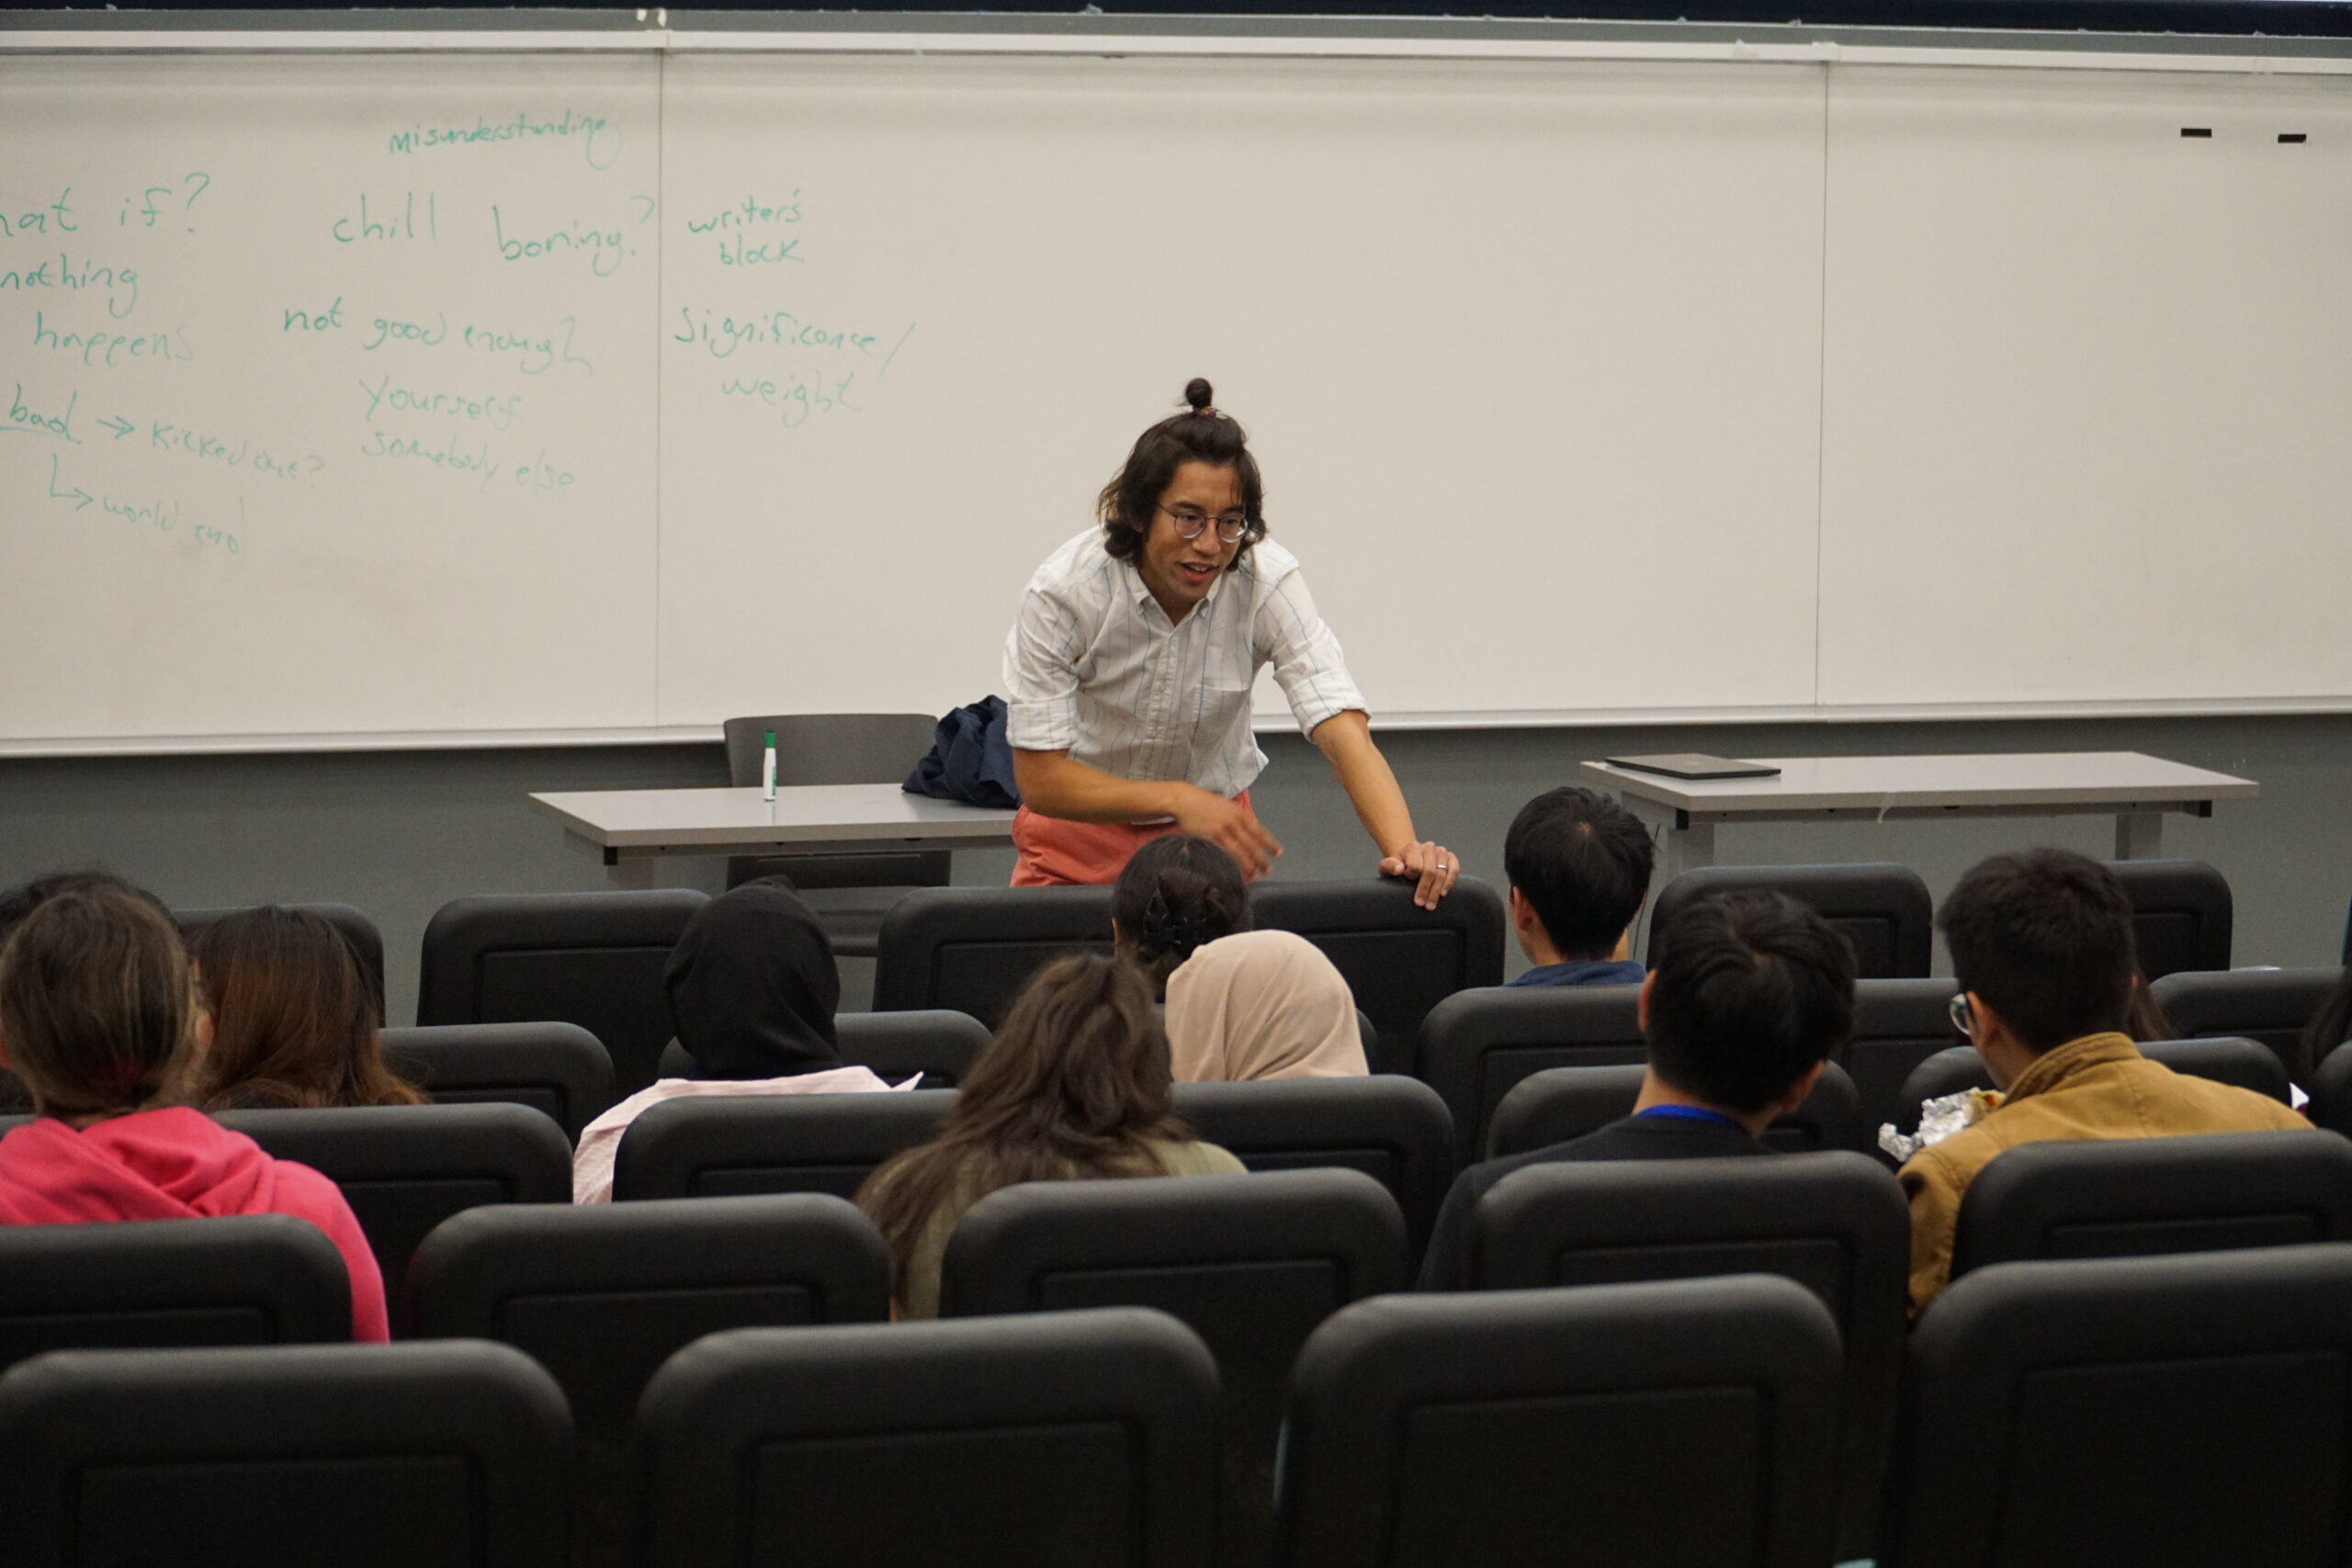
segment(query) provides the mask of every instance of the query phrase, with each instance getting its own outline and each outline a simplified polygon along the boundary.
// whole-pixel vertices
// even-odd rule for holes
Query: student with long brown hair
[[[366,1237],[337,1187],[313,1169],[266,1155],[248,1136],[230,1131],[183,1102],[210,1037],[210,1025],[177,930],[151,897],[121,886],[92,886],[60,894],[31,911],[0,948],[0,1063],[18,1074],[35,1103],[36,1119],[0,1136],[0,1225],[197,1218],[273,1213],[311,1222],[334,1245],[349,1274],[355,1340],[385,1340],[387,1315],[380,1274]]]
[[[903,1317],[936,1316],[942,1258],[956,1223],[989,1192],[1025,1181],[1242,1173],[1243,1166],[1225,1149],[1198,1140],[1173,1111],[1169,1047],[1147,984],[1133,964],[1115,958],[1075,955],[1049,965],[1032,980],[961,1087],[956,1107],[937,1138],[890,1161],[870,1176],[856,1198],[890,1246],[897,1269],[896,1301]]]
[[[268,1107],[322,1108],[421,1104],[425,1097],[385,1065],[380,1047],[381,1004],[352,945],[328,919],[308,910],[266,906],[228,914],[202,926],[190,938],[190,949],[213,1020],[214,1040],[205,1060],[198,1100],[209,1111]]]

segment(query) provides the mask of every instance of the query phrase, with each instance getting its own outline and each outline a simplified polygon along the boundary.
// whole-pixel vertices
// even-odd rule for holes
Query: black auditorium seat
[[[828,1196],[793,1195],[584,1205],[505,1205],[471,1209],[443,1223],[418,1250],[408,1278],[407,1320],[417,1337],[495,1338],[526,1352],[555,1377],[570,1402],[579,1438],[573,1489],[576,1563],[625,1562],[630,1524],[624,1514],[626,1431],[645,1386],[668,1357],[708,1334],[740,1327],[886,1321],[888,1314],[891,1260],[880,1235],[848,1202]]]
[[[2303,1061],[2302,1032],[2340,981],[2341,968],[2324,967],[2207,971],[2179,970],[2153,982],[2151,994],[2180,1037],[2225,1036],[2253,1040],[2274,1051],[2297,1082],[2305,1082],[2316,1064]]]
[[[916,889],[894,901],[880,925],[873,1003],[876,1012],[949,1008],[970,1014],[992,1030],[1037,969],[1057,957],[1078,952],[1108,953],[1112,947],[1110,886],[1078,887],[945,887]]]
[[[1406,1222],[1410,1256],[1418,1258],[1450,1186],[1456,1165],[1450,1113],[1436,1093],[1420,1081],[1393,1074],[1356,1077],[1177,1084],[1175,1110],[1204,1139],[1226,1148],[1254,1172],[1332,1167],[1358,1169],[1382,1182],[1395,1198]]]
[[[626,1130],[616,1156],[614,1194],[616,1201],[811,1191],[852,1198],[866,1177],[889,1157],[933,1137],[954,1103],[954,1090],[915,1090],[900,1093],[684,1098],[652,1105]]]
[[[1487,1159],[1526,1152],[1577,1138],[1633,1113],[1646,1068],[1638,1064],[1618,1066],[1550,1068],[1522,1079],[1505,1096],[1490,1122]],[[1826,1064],[1812,1093],[1793,1111],[1777,1119],[1763,1134],[1763,1142],[1790,1152],[1832,1149],[1865,1150],[1872,1145],[1872,1130],[1865,1124],[1852,1081],[1834,1062]]]
[[[649,1386],[637,1420],[637,1487],[643,1562],[667,1568],[739,1568],[747,1563],[853,1563],[867,1568],[1204,1568],[1215,1562],[1217,1379],[1212,1359],[1193,1335],[1165,1314],[1133,1309],[878,1325],[737,1330],[707,1337],[673,1357]]]
[[[1911,1337],[1884,1529],[1877,1559],[1882,1568],[2274,1568],[2344,1562],[2352,1482],[2352,1247],[2339,1245],[1994,1267],[1958,1280],[1926,1309]]]
[[[1225,1398],[1224,1562],[1231,1568],[1261,1562],[1271,1541],[1272,1470],[1283,1394],[1298,1348],[1321,1320],[1353,1301],[1406,1287],[1408,1236],[1389,1191],[1358,1170],[1317,1169],[1257,1175],[1026,1183],[986,1196],[958,1223],[948,1242],[942,1268],[941,1314],[957,1316],[1119,1305],[1158,1306],[1198,1333],[1217,1360]]]
[[[1776,891],[1807,906],[1848,938],[1855,955],[1859,977],[1879,979],[1919,978],[1928,976],[1932,945],[1933,902],[1925,882],[1908,867],[1891,863],[1701,867],[1680,874],[1657,894],[1651,929],[1656,932],[1695,900],[1727,893]]]
[[[0,1370],[44,1351],[62,1348],[191,1347],[344,1341],[350,1337],[352,1296],[342,1259],[319,1228],[289,1215],[262,1214],[209,1219],[0,1227]]]
[[[671,950],[708,896],[690,888],[462,897],[441,907],[428,924],[423,942],[417,1010],[419,1025],[522,1021],[562,1021],[579,1024],[597,1038],[612,1055],[616,1092],[626,1096],[654,1081],[661,1049],[673,1032],[662,976]]]
[[[267,1154],[311,1167],[337,1183],[366,1235],[381,1269],[388,1303],[399,1301],[410,1258],[427,1235],[447,1216],[476,1205],[512,1202],[569,1202],[571,1195],[571,1147],[560,1129],[545,1115],[517,1104],[487,1103],[328,1110],[270,1109],[225,1112],[220,1123],[254,1138]]]
[[[574,1143],[586,1124],[616,1100],[610,1055],[594,1035],[579,1025],[562,1022],[511,1023],[426,1026],[382,1031],[386,1062],[419,1086],[437,1104],[506,1102],[528,1106],[548,1115]]]
[[[1642,1064],[1647,1055],[1636,1012],[1638,986],[1625,985],[1566,987],[1488,987],[1461,992],[1436,1005],[1422,1024],[1416,1044],[1414,1073],[1443,1098],[1453,1119],[1456,1146],[1466,1156],[1487,1146],[1487,1126],[1506,1094],[1521,1080],[1541,1070],[1559,1066]]]
[[[458,1340],[443,1344],[55,1352],[20,1364],[0,1381],[0,1505],[11,1568],[225,1568],[233,1564],[334,1564],[340,1568],[561,1568],[565,1562],[564,1474],[571,1431],[561,1391],[531,1359],[505,1346]]]
[[[2238,1249],[2352,1240],[2352,1143],[2314,1130],[2216,1134],[2122,1140],[2041,1142],[2011,1147],[1987,1165],[1970,1184],[1957,1216],[1951,1269],[1954,1279],[1978,1268],[2005,1262]]]
[[[2152,982],[2178,970],[2217,971],[2230,968],[2234,908],[2229,884],[2213,866],[2191,859],[2107,862],[2132,904],[2135,938],[2143,976]]]
[[[1434,911],[1415,907],[1413,882],[1389,878],[1308,882],[1263,881],[1250,887],[1250,917],[1256,928],[1290,931],[1314,942],[1340,971],[1379,1036],[1379,1048],[1368,1054],[1374,1071],[1406,1071],[1414,1040],[1431,1008],[1456,992],[1501,983],[1508,921],[1502,901],[1492,887],[1476,877],[1463,876]]]
[[[1759,1272],[1781,1275],[1812,1291],[1835,1319],[1844,1348],[1839,1393],[1840,1463],[1839,1547],[1845,1556],[1867,1555],[1871,1545],[1906,1327],[1910,1232],[1905,1199],[1894,1176],[1876,1161],[1849,1150],[1762,1159],[1549,1163],[1512,1172],[1483,1196],[1464,1231],[1468,1282],[1475,1289],[1527,1289]]]
[[[1282,1562],[1288,1568],[1821,1568],[1830,1562],[1837,1496],[1836,1449],[1840,1349],[1836,1325],[1814,1295],[1783,1279],[1747,1277],[1535,1291],[1389,1297],[1348,1307],[1317,1330],[1298,1359],[1283,1454]]]

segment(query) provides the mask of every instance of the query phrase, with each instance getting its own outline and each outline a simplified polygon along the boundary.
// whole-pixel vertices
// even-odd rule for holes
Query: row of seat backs
[[[1645,1053],[1628,992],[1618,987],[1588,989],[1494,988],[1453,998],[1442,1008],[1420,1071],[1449,1093],[1457,1114],[1473,1117],[1491,1101],[1484,1140],[1464,1148],[1503,1152],[1533,1145],[1496,1137],[1493,1122],[1520,1077],[1552,1065],[1635,1065]],[[618,1096],[607,1054],[576,1024],[437,1025],[384,1033],[394,1060],[441,1102],[507,1100],[546,1111],[573,1136]],[[1827,1100],[1804,1113],[1816,1126],[1801,1136],[1783,1130],[1772,1139],[1789,1147],[1867,1146],[1870,1133],[1884,1122],[1906,1127],[1916,1119],[1920,1092],[1908,1079],[1929,1058],[1961,1045],[1946,1012],[1953,981],[1865,980],[1858,987],[1857,1034],[1836,1056],[1854,1091],[1854,1114],[1832,1124]],[[2157,983],[2154,990],[2184,1038],[2225,1034],[2259,1041],[2287,1063],[2300,1059],[2300,1030],[2337,982],[2335,970],[2310,969],[2179,974]],[[932,1086],[957,1083],[989,1039],[987,1029],[967,1014],[933,1010],[841,1014],[837,1027],[845,1060],[869,1066],[893,1083],[922,1074]],[[2221,1066],[2172,1065],[2283,1097],[2283,1090],[2234,1071]],[[1359,1024],[1372,1051],[1372,1025],[1360,1010]],[[665,1077],[684,1069],[665,1060]],[[1841,1088],[1833,1076],[1824,1097]]]
[[[1392,1299],[1377,1303],[1384,1321],[1418,1323],[1369,1382],[1391,1390],[1464,1380],[1484,1385],[1484,1393],[1463,1393],[1450,1415],[1432,1411],[1411,1426],[1430,1449],[1400,1471],[1375,1434],[1406,1429],[1351,1401],[1338,1427],[1318,1433],[1312,1411],[1334,1389],[1329,1341],[1348,1339],[1373,1313],[1340,1309],[1396,1285],[1401,1263],[1401,1224],[1385,1195],[1363,1177],[1334,1171],[1272,1177],[1034,1185],[997,1193],[974,1209],[950,1246],[944,1302],[949,1312],[1001,1313],[1149,1301],[1170,1307],[1202,1335],[1223,1375],[1227,1525],[1252,1526],[1233,1506],[1272,1495],[1260,1467],[1272,1464],[1271,1441],[1285,1382],[1294,1390],[1284,1461],[1293,1500],[1318,1485],[1301,1468],[1325,1441],[1352,1456],[1340,1469],[1357,1472],[1354,1530],[1385,1520],[1370,1538],[1349,1533],[1337,1515],[1311,1529],[1294,1513],[1289,1562],[1362,1562],[1366,1540],[1401,1553],[1385,1561],[1542,1562],[1543,1538],[1531,1530],[1539,1517],[1561,1530],[1549,1549],[1576,1551],[1568,1562],[1778,1561],[1781,1558],[1686,1556],[1679,1545],[1627,1556],[1638,1513],[1583,1529],[1547,1512],[1568,1505],[1521,1498],[1487,1514],[1474,1500],[1493,1485],[1508,1499],[1524,1492],[1559,1493],[1561,1477],[1577,1477],[1579,1510],[1620,1493],[1601,1479],[1681,1478],[1652,1500],[1674,1499],[1713,1522],[1649,1523],[1668,1544],[1693,1531],[1705,1551],[1722,1551],[1729,1518],[1748,1518],[1740,1486],[1718,1491],[1701,1479],[1742,1474],[1759,1440],[1754,1412],[1739,1400],[1724,1401],[1719,1372],[1678,1382],[1685,1395],[1589,1430],[1596,1468],[1558,1467],[1549,1379],[1565,1359],[1593,1370],[1611,1366],[1618,1391],[1643,1387],[1659,1360],[1722,1338],[1684,1316],[1691,1287],[1641,1287],[1655,1337],[1572,1332],[1530,1303],[1601,1302],[1608,1291],[1542,1292],[1540,1286],[1759,1273],[1781,1275],[1781,1300],[1807,1303],[1830,1353],[1810,1363],[1814,1506],[1838,1513],[1841,1551],[1865,1539],[1903,1344],[1903,1277],[1907,1252],[1901,1196],[1883,1169],[1849,1155],[1831,1153],[1766,1162],[1552,1165],[1514,1173],[1489,1194],[1471,1226],[1477,1283],[1509,1292],[1481,1298],[1488,1306]],[[607,1207],[480,1210],[453,1221],[435,1236],[409,1292],[424,1332],[505,1337],[555,1371],[584,1433],[608,1438],[638,1406],[637,1390],[651,1378],[639,1416],[658,1427],[673,1396],[662,1360],[705,1331],[747,1322],[825,1323],[879,1317],[888,1274],[879,1240],[853,1210],[834,1200],[808,1197]],[[2010,1226],[2021,1239],[2001,1257],[2061,1258],[2177,1247],[2344,1239],[2352,1234],[2352,1150],[2337,1140],[2300,1134],[2253,1134],[2126,1143],[2030,1145],[1994,1164],[1964,1206],[1953,1290],[1930,1312],[1920,1332],[1947,1315],[1976,1321],[1943,1304],[2007,1299],[2003,1291],[1963,1290],[1970,1280],[2019,1274],[2018,1268],[1987,1269],[1975,1236]],[[38,1306],[51,1324],[73,1306],[58,1297],[109,1279],[102,1254],[113,1248],[118,1286],[142,1266],[147,1279],[136,1296],[155,1318],[159,1286],[176,1278],[170,1263],[209,1253],[209,1278],[255,1292],[257,1242],[266,1238],[324,1274],[311,1280],[310,1331],[329,1337],[342,1281],[331,1253],[297,1224],[266,1218],[187,1226],[166,1224],[41,1228],[0,1234],[0,1249],[74,1247],[78,1258],[12,1257],[0,1288],[48,1292]],[[2151,1279],[2188,1279],[2198,1289],[2193,1319],[2233,1337],[2256,1321],[2272,1347],[2307,1337],[2318,1321],[2341,1322],[2342,1268],[2319,1270],[2336,1281],[2334,1303],[2296,1286],[2300,1308],[2284,1322],[2266,1316],[2258,1301],[2213,1283],[2237,1278],[2313,1279],[2312,1258],[2346,1250],[2290,1244],[2269,1265],[2246,1254],[2150,1268],[2136,1263],[2097,1278],[2141,1282],[2103,1299],[2102,1310],[2132,1323],[2124,1343],[2086,1359],[2142,1364],[2142,1371],[2088,1371],[2081,1382],[2018,1376],[1968,1397],[2041,1410],[2046,1420],[2068,1410],[2066,1387],[2098,1399],[2158,1398],[2161,1387],[2142,1387],[2146,1363],[2181,1357],[2165,1349],[2179,1335],[2147,1332],[2146,1318],[2165,1316],[2176,1298]],[[2291,1467],[2301,1480],[2323,1473],[2342,1489],[2345,1380],[2306,1359],[2283,1370],[2265,1364],[2252,1383],[2233,1382],[2222,1362],[2228,1347],[2207,1347],[2195,1391],[2238,1413],[2280,1394],[2301,1442],[2318,1435],[2332,1472],[2305,1461]],[[730,1360],[704,1388],[733,1382],[745,1393],[742,1408],[718,1421],[707,1406],[668,1428],[673,1435],[741,1430],[753,1409],[808,1410]],[[752,1465],[721,1441],[731,1459],[713,1463],[707,1446],[685,1467],[721,1487],[728,1474],[762,1473],[777,1485],[823,1494],[796,1460]],[[1966,1473],[1996,1491],[2049,1484],[2049,1472],[2076,1477],[2098,1442],[2079,1452],[2053,1450],[2067,1464],[2026,1465],[2027,1477],[1972,1468]],[[1917,1495],[1920,1452],[1946,1439],[1976,1455],[1979,1434],[1954,1434],[1913,1414],[1908,1472],[1896,1498]],[[2009,1341],[1990,1348],[2011,1359],[2050,1360],[2030,1314],[2000,1319]],[[2267,1426],[2229,1425],[2232,1476],[2247,1461],[2242,1444],[2267,1454],[2275,1437]],[[1019,1441],[997,1450],[995,1475],[1059,1471]],[[1495,1335],[1467,1346],[1426,1331],[1468,1310]],[[668,1527],[690,1533],[741,1510],[684,1506]],[[1335,1528],[1352,1544],[1328,1556],[1299,1557],[1302,1534],[1317,1535]],[[1666,1442],[1651,1425],[1687,1399],[1694,1424]],[[1928,1555],[1894,1561],[1993,1561],[1981,1556],[1939,1557],[1941,1533],[1929,1529],[1910,1544]],[[1529,1311],[1553,1325],[1548,1334],[1519,1337],[1499,1329]],[[2057,1360],[2101,1348],[2097,1335],[2066,1331]],[[2295,1528],[2307,1528],[2319,1494],[2288,1492]],[[2105,1561],[2105,1556],[2044,1555],[2030,1536],[2020,1562]],[[922,1470],[905,1471],[888,1452],[871,1455],[896,1483],[919,1481]],[[234,1401],[213,1408],[200,1426],[237,1431]],[[666,1488],[655,1485],[656,1512],[643,1522],[651,1539],[662,1540]],[[2161,1551],[2132,1560],[2159,1563],[2225,1560]],[[2157,1400],[2169,1420],[2195,1416],[2196,1403]],[[842,1392],[865,1386],[855,1367],[835,1361]],[[1448,1541],[1479,1543],[1475,1557],[1443,1557]],[[1213,1379],[1208,1404],[1193,1407],[1196,1434],[1216,1406]],[[1961,1398],[1966,1379],[1954,1379],[1938,1397]],[[279,1313],[276,1320],[301,1333],[300,1313]],[[1515,1363],[1528,1375],[1513,1385],[1499,1382]],[[1417,1509],[1430,1510],[1419,1527],[1398,1523]],[[1553,1457],[1539,1470],[1529,1445]],[[847,1427],[869,1435],[876,1429],[857,1418]],[[114,1343],[138,1343],[117,1325]],[[962,1427],[978,1423],[967,1398]],[[654,1561],[703,1561],[702,1557],[662,1555]],[[2257,1491],[2267,1500],[2281,1495],[2268,1484]],[[2098,1424],[2065,1427],[2094,1436]],[[1510,1399],[1515,1416],[1490,1407]],[[1743,1296],[1751,1311],[1768,1297]],[[2079,1529],[2063,1538],[2079,1549]],[[2210,1527],[2193,1538],[2211,1544]]]
[[[1176,1109],[1204,1137],[1227,1147],[1254,1170],[1351,1168],[1379,1181],[1398,1202],[1417,1257],[1458,1165],[1574,1138],[1630,1111],[1639,1086],[1639,1066],[1540,1072],[1513,1088],[1483,1145],[1459,1138],[1443,1100],[1424,1083],[1400,1077],[1177,1086]],[[571,1145],[557,1122],[540,1111],[503,1101],[416,1108],[236,1111],[221,1118],[277,1155],[312,1166],[340,1182],[395,1291],[417,1245],[447,1215],[479,1204],[562,1201],[570,1195]],[[851,1196],[878,1164],[935,1134],[953,1102],[949,1090],[883,1095],[684,1098],[650,1107],[623,1135],[616,1162],[616,1196],[621,1200],[800,1191]],[[1766,1134],[1769,1141],[1789,1149],[1865,1148],[1869,1123],[1858,1118],[1852,1084],[1832,1066],[1808,1101]],[[2155,1060],[2284,1099],[2286,1085],[2273,1057],[2245,1041],[2193,1041],[2149,1045]],[[2316,1084],[2319,1122],[2352,1134],[2352,1054],[2332,1058]],[[1973,1051],[1958,1047],[1914,1074],[1917,1098],[1984,1082]]]
[[[608,1045],[622,1094],[651,1082],[672,1028],[661,976],[670,951],[706,896],[690,889],[458,899],[436,912],[424,935],[417,1017],[421,1024],[559,1019],[582,1023]],[[1252,919],[1263,928],[1294,930],[1316,942],[1340,968],[1380,1035],[1380,1059],[1400,1057],[1430,1004],[1453,990],[1500,982],[1505,917],[1492,888],[1465,878],[1437,912],[1415,909],[1408,884],[1385,881],[1263,885],[1252,890]],[[884,920],[874,1005],[879,1012],[944,1008],[969,1013],[992,1027],[1035,969],[1060,953],[1110,949],[1109,888],[1025,889],[928,887],[896,900]]]
[[[560,1019],[587,1026],[611,1049],[622,1094],[651,1082],[671,1024],[660,978],[671,947],[706,897],[689,888],[642,891],[459,898],[437,912],[424,937],[417,1019],[421,1024]],[[1494,889],[1469,878],[1435,912],[1414,908],[1409,886],[1387,881],[1261,884],[1250,895],[1257,925],[1299,931],[1322,947],[1348,979],[1380,1036],[1375,1066],[1400,1068],[1424,1019],[1443,997],[1501,980],[1506,921]],[[1109,949],[1109,888],[1005,889],[929,886],[897,898],[882,919],[874,998],[876,1010],[946,1008],[969,1012],[992,1027],[1035,968],[1062,953]],[[1900,864],[1703,868],[1677,878],[1658,894],[1658,919],[1702,895],[1743,888],[1777,887],[1819,908],[1853,941],[1865,978],[1924,977],[1930,964],[1932,910],[1924,882]],[[2114,862],[2136,904],[2145,973],[2228,968],[2232,913],[2227,882],[2197,862]]]

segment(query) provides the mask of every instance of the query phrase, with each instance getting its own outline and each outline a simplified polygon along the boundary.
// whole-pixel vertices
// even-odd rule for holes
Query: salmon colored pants
[[[1102,824],[1074,821],[1043,816],[1023,806],[1017,811],[1012,829],[1017,857],[1010,886],[1018,886],[1105,885],[1114,882],[1135,851],[1148,840],[1178,830],[1174,823],[1143,824]],[[1251,809],[1248,790],[1232,798],[1246,809]]]

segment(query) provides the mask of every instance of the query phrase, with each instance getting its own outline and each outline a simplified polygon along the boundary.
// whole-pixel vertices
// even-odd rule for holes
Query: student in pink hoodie
[[[389,1334],[381,1276],[366,1238],[336,1186],[313,1169],[268,1156],[252,1140],[179,1103],[211,1034],[187,954],[172,921],[149,899],[119,886],[96,885],[65,891],[35,908],[0,947],[0,1066],[14,1069],[30,1093],[38,1117],[0,1138],[0,1224],[49,1224],[284,1213],[318,1225],[342,1255],[350,1278],[354,1339],[383,1342]]]

